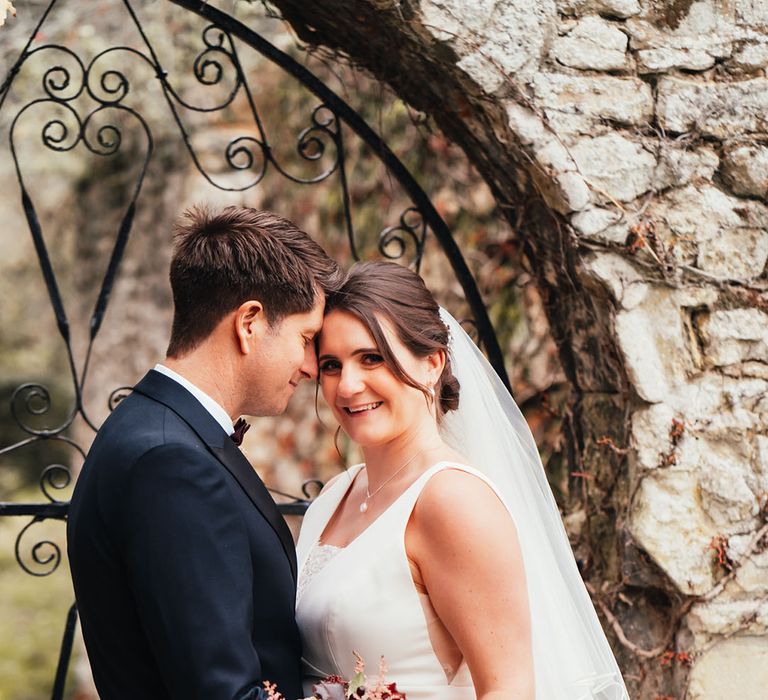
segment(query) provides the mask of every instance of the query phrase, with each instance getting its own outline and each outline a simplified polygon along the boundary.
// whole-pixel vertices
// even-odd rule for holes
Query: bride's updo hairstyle
[[[438,420],[447,412],[457,409],[459,404],[459,382],[453,375],[448,350],[449,331],[440,317],[439,306],[418,274],[396,263],[379,261],[357,263],[349,271],[341,287],[327,296],[325,314],[335,310],[345,311],[358,318],[370,332],[387,367],[402,382],[421,391],[430,402],[433,397],[427,386],[417,382],[405,372],[386,339],[380,320],[384,318],[407,349],[417,358],[425,358],[438,351],[444,351],[446,362],[442,373],[434,387]]]

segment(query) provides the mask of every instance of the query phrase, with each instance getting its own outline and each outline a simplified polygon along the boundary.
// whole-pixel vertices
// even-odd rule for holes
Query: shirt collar
[[[187,379],[162,364],[159,363],[155,365],[154,370],[166,376],[175,381],[191,393],[221,426],[224,431],[229,435],[233,434],[234,428],[233,422],[230,417],[221,405]]]

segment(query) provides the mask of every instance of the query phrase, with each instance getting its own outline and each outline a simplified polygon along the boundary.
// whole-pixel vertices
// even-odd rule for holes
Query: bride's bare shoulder
[[[449,529],[465,526],[471,522],[481,527],[491,525],[490,521],[509,520],[509,514],[493,488],[489,483],[476,474],[463,468],[468,466],[464,460],[446,460],[448,464],[428,480],[417,501],[414,511],[414,519],[430,523],[430,527],[441,527],[441,523]],[[451,466],[450,461],[455,461],[455,467]]]
[[[519,554],[517,531],[512,517],[493,488],[481,477],[458,466],[454,468],[444,468],[430,478],[418,498],[406,531],[406,547],[412,560],[423,570],[429,571],[432,565],[439,567],[458,555],[464,560],[468,572],[482,570],[482,559],[488,551],[504,550],[510,570]]]

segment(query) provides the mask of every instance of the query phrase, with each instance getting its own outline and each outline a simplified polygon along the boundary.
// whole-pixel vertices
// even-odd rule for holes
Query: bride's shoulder
[[[441,522],[462,524],[470,520],[484,520],[488,517],[509,517],[507,510],[501,501],[494,487],[482,474],[478,469],[459,460],[447,460],[440,464],[441,468],[429,477],[417,500],[414,511],[416,517],[422,516],[424,520],[434,524]]]
[[[413,509],[407,532],[407,547],[415,560],[420,562],[445,559],[458,551],[466,552],[472,551],[478,541],[492,547],[503,547],[508,543],[516,540],[517,534],[513,519],[492,485],[482,475],[480,471],[464,464],[453,465],[448,464],[432,475],[422,490]]]

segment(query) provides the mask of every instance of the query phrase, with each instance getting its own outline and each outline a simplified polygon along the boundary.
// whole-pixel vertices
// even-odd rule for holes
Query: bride
[[[438,306],[418,275],[394,263],[374,262],[353,266],[341,290],[329,297],[317,355],[321,392],[342,428],[362,449],[366,461],[331,480],[307,512],[298,542],[299,578],[296,613],[304,644],[305,694],[311,694],[312,684],[334,673],[350,679],[358,652],[371,670],[384,658],[390,679],[412,700],[626,700],[628,696],[619,671],[582,582],[531,435],[514,401],[459,324]]]

